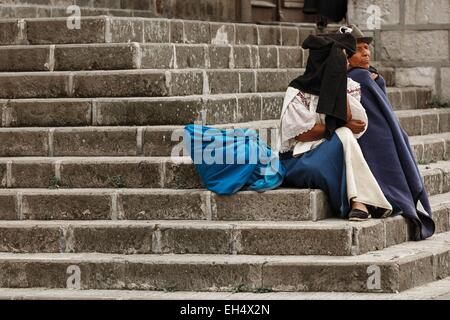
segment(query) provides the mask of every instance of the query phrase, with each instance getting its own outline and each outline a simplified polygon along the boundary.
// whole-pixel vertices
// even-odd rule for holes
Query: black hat
[[[345,26],[341,27],[338,32],[341,33],[349,33],[353,35],[356,39],[358,44],[362,42],[370,45],[373,41],[373,37],[366,37],[364,34],[356,25],[352,24],[353,25]]]
[[[333,33],[329,34],[320,34],[317,36],[324,37],[331,39],[341,47],[346,49],[348,57],[349,56],[353,56],[356,52],[356,45],[357,43],[355,38],[352,34],[348,33]]]

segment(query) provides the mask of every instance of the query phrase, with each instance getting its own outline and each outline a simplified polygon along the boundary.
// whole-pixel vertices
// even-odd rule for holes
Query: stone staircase
[[[72,14],[66,11],[70,5],[79,5],[82,16],[97,16],[101,15],[131,17],[155,17],[156,15],[154,6],[147,0],[57,0],[0,0],[0,18],[39,18],[62,17],[66,17]]]
[[[203,189],[190,159],[181,155],[173,158],[172,149],[179,148],[183,125],[199,120],[221,128],[249,127],[257,130],[270,143],[277,125],[285,89],[290,80],[303,71],[308,54],[298,46],[315,29],[310,25],[274,26],[141,18],[83,17],[80,30],[68,30],[64,18],[0,20],[0,108],[1,112],[0,145],[0,276],[1,297],[18,295],[14,289],[65,289],[72,271],[78,268],[81,277],[80,288],[84,290],[219,291],[265,292],[271,291],[392,293],[416,287],[450,276],[450,109],[430,109],[431,90],[424,88],[395,88],[395,68],[381,68],[389,87],[389,96],[403,126],[409,135],[433,206],[438,233],[431,239],[419,243],[409,242],[409,226],[402,217],[356,223],[333,218],[323,192],[315,190],[280,189],[264,193],[241,192],[232,197],[221,197]],[[366,285],[374,266],[380,271],[380,286],[374,289]]]

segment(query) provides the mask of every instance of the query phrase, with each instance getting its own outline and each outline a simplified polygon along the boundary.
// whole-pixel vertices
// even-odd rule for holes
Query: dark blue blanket
[[[369,70],[357,68],[349,71],[348,77],[361,84],[362,96],[361,102],[366,110],[369,120],[368,129],[364,135],[358,140],[366,160],[387,199],[394,208],[394,213],[401,214],[412,222],[413,230],[412,240],[423,240],[433,235],[435,231],[435,225],[432,219],[432,213],[427,193],[406,133],[401,127],[399,122],[387,97],[384,79],[380,76],[376,81],[372,81]],[[426,212],[416,209],[419,200]]]

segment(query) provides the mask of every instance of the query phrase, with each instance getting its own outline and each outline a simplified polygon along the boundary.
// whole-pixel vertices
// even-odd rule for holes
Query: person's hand
[[[380,76],[376,73],[371,73],[371,77],[373,81],[374,79],[374,81]]]
[[[350,129],[354,134],[358,134],[364,131],[366,127],[366,125],[363,121],[359,120],[352,120],[348,122],[346,122],[348,123],[344,126]]]

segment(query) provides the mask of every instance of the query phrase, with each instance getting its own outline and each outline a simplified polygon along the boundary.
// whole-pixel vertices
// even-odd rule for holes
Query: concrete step
[[[282,222],[266,221],[262,222],[224,221],[87,221],[10,221],[0,222],[0,252],[25,253],[89,253],[146,254],[233,254],[256,255],[316,255],[343,256],[363,254],[371,251],[380,250],[393,245],[405,242],[411,239],[407,222],[402,216],[392,218],[368,221],[361,223],[338,219],[330,219],[318,222]],[[449,206],[436,205],[434,209],[433,216],[436,222],[438,232],[449,232]]]
[[[205,124],[220,124],[279,119],[283,102],[284,92],[237,94],[205,95],[178,97],[148,98],[109,98],[81,99],[24,99],[0,100],[1,123],[2,127],[38,127],[85,126],[91,125],[96,126],[159,125],[183,125],[202,119]],[[431,100],[431,90],[415,88],[390,88],[388,96],[394,109],[399,110],[410,109],[401,114],[404,119],[415,117],[413,124],[405,123],[405,129],[415,135],[434,131],[433,126],[425,126],[422,132],[422,123],[433,121],[421,119],[436,118],[436,114],[422,117],[420,112],[442,114],[439,124],[442,128],[439,132],[445,132],[448,121],[445,117],[446,109],[438,110],[429,112],[425,110],[409,115],[412,109],[426,108]]]
[[[166,19],[161,19],[126,17],[112,17],[106,16],[90,17],[82,16],[80,29],[67,29],[67,18],[10,19],[0,22],[0,30],[8,31],[0,33],[0,45],[21,44],[49,44],[92,43],[119,43],[136,42],[147,43],[230,44],[299,46],[309,34],[315,33],[315,24],[307,24],[291,26],[244,24],[197,21]]]
[[[44,45],[28,46],[28,45],[0,47],[0,71],[60,71],[93,70],[151,69],[175,69],[198,68],[206,69],[275,68],[303,68],[306,64],[307,55],[301,47],[295,46],[220,45],[200,44],[142,44],[135,42],[131,43],[107,44]],[[384,71],[393,73],[393,69],[387,67]],[[390,73],[387,78],[392,79]]]
[[[67,17],[71,15],[71,13],[67,14],[67,7],[60,6],[38,5],[4,5],[0,4],[0,18],[5,19],[12,19],[17,18],[21,19],[38,18]],[[82,16],[105,16],[128,17],[142,17],[149,18],[158,16],[151,11],[147,10],[119,9],[101,8],[97,7],[93,8],[85,7],[80,7]],[[99,1],[93,1],[94,5]]]
[[[366,293],[344,292],[271,292],[267,290],[248,292],[209,292],[187,291],[169,292],[171,291],[145,291],[123,290],[84,290],[62,289],[31,288],[29,289],[16,289],[6,288],[0,289],[0,300],[30,300],[35,301],[58,300],[81,300],[86,301],[121,300],[143,300],[147,301],[152,300],[219,300],[238,301],[243,300],[252,301],[296,300],[294,301],[337,300],[357,300],[361,301],[388,300],[450,300],[450,277],[444,279],[435,281],[397,293]]]
[[[175,69],[198,68],[210,69],[271,68],[304,68],[308,57],[307,51],[298,46],[217,45],[205,44],[142,44],[134,42],[132,43],[101,44],[49,45],[37,45],[33,46],[25,45],[0,47],[0,71],[7,72],[40,71],[110,70],[137,69]],[[386,80],[388,86],[395,86],[395,73],[394,68],[382,68],[378,69]]]
[[[158,188],[181,189],[195,189],[203,187],[198,174],[190,158],[185,157],[63,157],[24,157],[20,158],[0,158],[0,186],[4,188]],[[450,161],[440,161],[440,162],[419,166],[424,179],[428,192],[432,195],[450,191]]]
[[[390,293],[399,292],[444,278],[449,276],[450,250],[450,233],[442,233],[427,241],[405,243],[357,256],[264,256],[242,255],[126,255],[90,253],[76,254],[58,253],[20,254],[4,253],[0,254],[0,286],[6,288],[44,288],[63,289],[79,276],[79,288],[85,290],[94,289],[196,291],[242,291],[246,292],[265,289],[270,291],[313,292],[367,292]]]
[[[77,5],[81,7],[101,8],[124,9],[129,9],[150,10],[151,8],[150,1],[137,1],[133,0],[129,1],[117,0],[98,0],[94,1],[90,0],[1,0],[1,4],[6,6],[25,5],[55,6],[66,7],[73,5]]]
[[[80,98],[101,97],[160,97],[231,93],[284,92],[292,79],[303,73],[303,69],[235,69],[231,70],[215,69],[189,69],[171,70],[141,69],[139,70],[96,71],[54,72],[30,72],[0,73],[0,98],[6,99],[27,98],[63,98],[76,97]]]
[[[145,156],[160,157],[189,155],[184,149],[183,138],[184,126],[89,126],[87,127],[72,127],[40,128],[36,127],[28,128],[0,128],[0,157],[47,156],[51,157],[72,156],[82,156],[86,157],[101,156]],[[408,134],[416,134],[445,131],[427,135],[411,136],[410,141],[419,164],[449,159],[450,155],[448,147],[450,143],[450,132],[449,123],[439,125],[439,119],[449,118],[450,109],[445,113],[436,113],[429,117],[426,111],[422,116],[422,122],[413,115],[401,115],[400,118]],[[260,137],[274,149],[276,148],[276,139],[278,132],[278,121],[274,120],[220,125],[213,126],[224,129],[237,128],[249,128],[257,131]]]
[[[331,215],[325,194],[319,190],[279,189],[262,193],[243,191],[230,197],[219,196],[207,190],[142,189],[0,189],[0,220],[131,220],[215,220],[232,221],[314,221],[328,219]]]
[[[67,17],[71,15],[71,10],[68,14],[67,9],[72,4],[80,6],[82,16],[93,16],[104,15],[130,17],[155,17],[153,5],[150,5],[150,1],[141,1],[101,0],[99,1],[73,0],[3,0],[0,3],[0,18],[39,18],[62,17]]]

